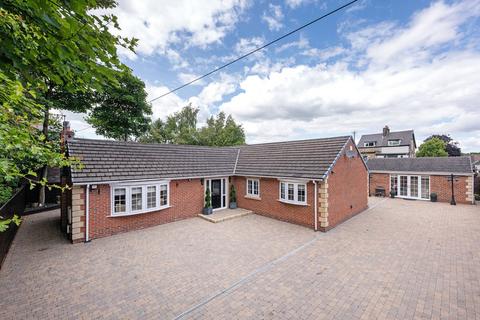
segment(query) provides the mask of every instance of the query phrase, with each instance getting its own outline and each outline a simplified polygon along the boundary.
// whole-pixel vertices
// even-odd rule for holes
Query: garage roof
[[[454,174],[470,175],[473,173],[471,161],[470,157],[466,156],[459,157],[435,157],[413,158],[373,158],[366,161],[370,172],[416,172]]]

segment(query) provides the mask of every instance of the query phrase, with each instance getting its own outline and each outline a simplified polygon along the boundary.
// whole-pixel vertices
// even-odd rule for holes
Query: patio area
[[[0,273],[1,319],[123,319],[210,319],[215,318],[260,319],[474,319],[480,316],[480,208],[467,205],[451,206],[447,204],[395,199],[372,199],[372,207],[327,233],[316,233],[306,228],[252,214],[218,224],[195,218],[96,240],[86,244],[70,245],[58,230],[58,211],[48,212],[26,217]]]

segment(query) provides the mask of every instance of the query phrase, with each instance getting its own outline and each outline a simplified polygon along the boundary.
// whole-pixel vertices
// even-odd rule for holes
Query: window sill
[[[170,208],[172,206],[164,206],[162,207],[156,208],[142,211],[126,213],[116,214],[112,214],[108,216],[110,218],[125,217],[138,215],[143,214],[160,211],[166,209]]]
[[[309,204],[305,202],[298,202],[285,200],[281,199],[278,199],[276,200],[282,203],[293,205],[302,206],[309,206]]]
[[[259,196],[249,195],[245,195],[244,198],[254,200],[261,200],[261,197]]]

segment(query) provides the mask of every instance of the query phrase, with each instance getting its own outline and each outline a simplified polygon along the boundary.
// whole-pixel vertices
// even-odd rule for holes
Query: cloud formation
[[[442,2],[435,3],[414,15],[405,27],[392,22],[385,22],[353,31],[346,35],[349,46],[343,47],[338,46],[322,50],[310,49],[310,54],[325,58],[339,55],[335,62],[312,65],[296,65],[271,71],[267,74],[247,75],[239,84],[241,92],[220,105],[220,109],[233,115],[245,125],[249,142],[256,142],[319,136],[349,134],[353,131],[362,133],[377,132],[384,124],[389,124],[393,130],[409,129],[413,128],[421,139],[433,133],[451,133],[455,139],[468,141],[480,140],[480,92],[477,87],[480,82],[480,54],[471,42],[476,40],[464,27],[470,20],[480,15],[478,2],[467,1],[448,5]]]
[[[282,21],[284,17],[281,6],[277,5],[269,4],[269,8],[268,12],[264,12],[263,17],[262,15],[262,20],[266,22],[270,31],[277,31],[281,29],[283,25]]]
[[[137,52],[146,55],[158,54],[173,55],[168,50],[171,44],[203,47],[222,40],[238,21],[241,14],[249,5],[248,0],[224,0],[192,1],[186,0],[166,1],[144,0],[140,1],[126,0],[120,0],[118,6],[113,10],[108,11],[117,16],[122,29],[119,33],[124,36],[139,38]],[[135,55],[125,50],[120,52],[134,60]]]

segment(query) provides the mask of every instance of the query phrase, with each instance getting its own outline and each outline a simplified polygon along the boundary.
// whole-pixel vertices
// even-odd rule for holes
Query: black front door
[[[216,180],[211,180],[211,189],[212,187],[211,193],[212,205],[213,209],[219,208],[222,207],[221,200],[221,179],[214,179]]]

